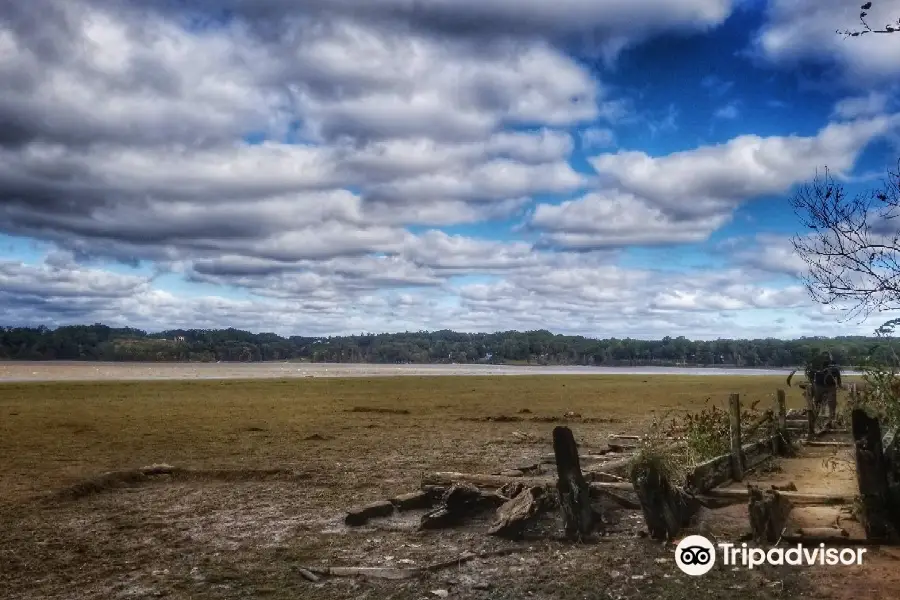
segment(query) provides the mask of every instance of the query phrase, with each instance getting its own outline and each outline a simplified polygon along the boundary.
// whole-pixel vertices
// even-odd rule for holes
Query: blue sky
[[[869,333],[892,312],[862,322],[813,304],[798,279],[804,266],[789,242],[801,230],[787,198],[826,165],[852,193],[869,189],[900,157],[900,34],[845,39],[834,32],[858,24],[857,3],[838,0],[705,0],[620,2],[509,0],[424,0],[410,13],[402,0],[278,1],[256,7],[238,0],[167,3],[38,0],[0,11],[0,78],[11,91],[0,109],[0,238],[0,321],[6,324],[56,324],[99,321],[156,330],[173,327],[230,327],[313,335],[448,328],[469,331],[541,328],[600,337],[785,337]],[[876,23],[900,17],[900,0],[889,0],[869,10]]]

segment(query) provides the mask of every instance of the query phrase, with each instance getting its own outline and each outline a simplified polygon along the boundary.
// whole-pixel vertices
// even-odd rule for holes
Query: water
[[[769,369],[646,367],[525,366],[448,364],[400,365],[346,363],[342,364],[269,362],[265,363],[137,363],[0,361],[0,381],[147,380],[242,379],[330,377],[433,376],[594,375],[645,375],[724,376],[787,376],[791,369]],[[859,374],[848,370],[847,375]]]

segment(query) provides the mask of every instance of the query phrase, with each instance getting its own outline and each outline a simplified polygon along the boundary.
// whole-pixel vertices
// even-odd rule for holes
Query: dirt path
[[[749,474],[744,483],[735,483],[724,487],[743,488],[748,482],[764,488],[793,482],[799,492],[814,493],[845,494],[852,497],[858,494],[853,451],[852,447],[823,447],[801,446],[798,457],[780,460],[775,468]],[[900,548],[868,547],[861,566],[828,566],[796,567],[809,570],[807,575],[816,597],[824,599],[847,600],[865,597],[876,599],[897,598],[900,588]],[[811,527],[835,527],[844,529],[853,538],[865,538],[864,528],[854,516],[850,506],[795,506],[790,514],[787,526],[789,531]],[[709,512],[703,519],[720,531],[729,529],[738,535],[747,529],[747,505],[741,504]],[[834,435],[822,439],[828,441],[849,441],[849,435]]]

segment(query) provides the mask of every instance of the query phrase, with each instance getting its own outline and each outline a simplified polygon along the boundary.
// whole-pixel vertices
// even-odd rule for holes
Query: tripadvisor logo
[[[675,550],[675,561],[678,567],[686,574],[696,576],[702,575],[711,570],[715,563],[716,557],[715,547],[707,538],[697,535],[690,535],[680,541]]]
[[[826,565],[830,566],[843,565],[862,565],[862,556],[866,553],[866,548],[826,548],[824,543],[812,548],[799,544],[793,547],[764,549],[760,548],[750,548],[745,542],[738,546],[732,543],[721,543],[717,545],[721,551],[723,564],[730,566],[741,566],[751,569],[763,565],[786,565],[797,566]],[[694,576],[702,575],[710,571],[716,562],[716,551],[712,542],[703,536],[691,535],[680,541],[675,550],[675,562],[684,573]]]

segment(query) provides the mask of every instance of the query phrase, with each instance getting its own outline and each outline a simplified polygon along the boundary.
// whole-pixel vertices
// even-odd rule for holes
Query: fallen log
[[[591,534],[595,528],[602,527],[602,520],[598,518],[590,501],[590,489],[582,473],[576,443],[572,432],[568,427],[558,426],[553,429],[553,443],[558,475],[557,488],[566,536],[570,539],[581,540]]]
[[[366,524],[371,518],[386,517],[392,515],[395,508],[391,502],[387,501],[379,501],[357,508],[349,510],[344,520],[346,525],[351,526],[360,526]]]
[[[792,508],[791,503],[778,492],[774,490],[762,490],[755,486],[748,486],[749,501],[748,506],[748,511],[753,540],[759,543],[776,543],[784,531],[788,515]]]
[[[527,489],[520,493],[497,509],[497,517],[487,533],[503,538],[516,540],[521,539],[528,524],[538,517],[550,505],[547,501],[545,487],[536,486]]]
[[[426,492],[421,491],[399,495],[389,500],[399,511],[405,511],[430,508],[434,505],[434,498]]]
[[[492,492],[485,492],[470,484],[455,484],[450,487],[443,496],[440,506],[421,517],[419,528],[423,530],[450,527],[456,525],[464,519],[489,509],[500,506],[509,499]]]

